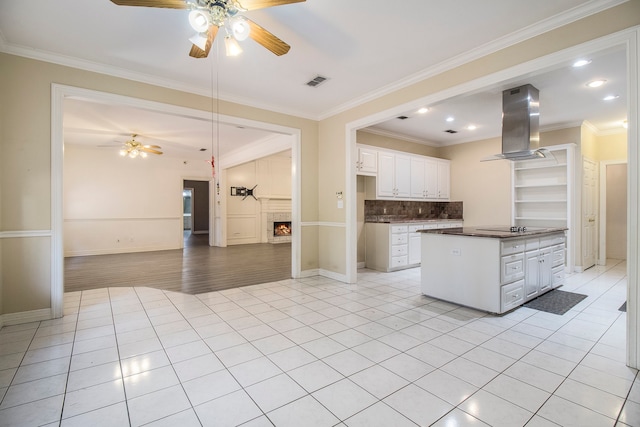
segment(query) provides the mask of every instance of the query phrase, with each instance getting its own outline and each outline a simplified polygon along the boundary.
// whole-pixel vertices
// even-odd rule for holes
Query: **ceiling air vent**
[[[305,84],[311,87],[316,87],[326,81],[328,78],[318,75]]]
[[[405,120],[409,118],[410,117],[406,116],[402,115],[403,116],[398,116],[397,119],[401,120]]]
[[[445,130],[444,132],[452,134],[458,133],[459,132],[451,129],[447,129],[449,130]]]

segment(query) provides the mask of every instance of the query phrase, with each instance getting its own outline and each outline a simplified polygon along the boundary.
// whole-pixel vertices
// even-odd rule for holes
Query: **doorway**
[[[627,260],[627,254],[627,176],[628,170],[626,161],[616,161],[614,162],[602,162],[600,173],[600,233],[599,264],[604,265],[607,259],[614,259]]]
[[[210,219],[210,192],[209,181],[201,180],[183,179],[182,203],[183,209],[183,247],[187,247],[194,244],[204,241],[209,241]]]
[[[193,231],[193,223],[192,219],[193,207],[193,200],[194,188],[183,188],[183,194],[182,192],[183,202],[183,231],[185,235],[185,240]]]

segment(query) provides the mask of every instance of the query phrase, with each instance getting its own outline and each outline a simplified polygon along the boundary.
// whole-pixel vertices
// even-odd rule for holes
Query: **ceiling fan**
[[[161,147],[157,145],[144,145],[134,139],[139,135],[135,134],[132,134],[131,139],[125,142],[119,153],[123,157],[127,156],[133,158],[139,157],[146,158],[148,153],[152,154],[161,155],[164,153],[160,151]]]
[[[189,39],[193,45],[188,55],[195,58],[206,58],[220,28],[224,28],[226,33],[224,41],[228,56],[238,55],[242,50],[237,42],[244,40],[249,37],[276,55],[280,56],[285,54],[291,49],[289,45],[253,21],[240,14],[242,12],[305,1],[307,0],[110,0],[115,4],[123,6],[135,6],[180,9],[190,9],[189,18],[190,25],[198,32]]]

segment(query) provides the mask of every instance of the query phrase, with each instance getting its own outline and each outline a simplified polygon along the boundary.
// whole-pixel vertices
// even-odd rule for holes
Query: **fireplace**
[[[292,231],[291,226],[291,221],[275,221],[274,224],[273,231],[273,235],[276,236],[290,236]]]
[[[292,221],[291,212],[269,212],[266,216],[267,235],[266,235],[268,243],[290,243],[292,239]]]

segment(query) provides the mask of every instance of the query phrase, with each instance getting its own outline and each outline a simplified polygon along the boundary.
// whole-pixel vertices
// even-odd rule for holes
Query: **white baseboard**
[[[346,283],[348,283],[346,275],[338,273],[323,269],[311,269],[309,270],[305,270],[301,272],[299,278],[304,278],[316,276],[320,276],[325,277]]]
[[[312,269],[308,270],[305,270],[300,272],[300,274],[298,278],[304,278],[316,276],[320,275],[319,270],[320,269]]]
[[[43,309],[21,312],[4,314],[0,317],[0,326],[4,326],[20,324],[40,321],[53,319],[52,310],[49,308]]]
[[[160,245],[162,246],[144,247],[120,248],[97,249],[95,250],[73,251],[65,251],[64,257],[88,256],[97,255],[115,254],[124,253],[130,253],[145,252],[167,250],[180,249],[180,246],[170,245]]]
[[[342,274],[330,271],[329,270],[319,269],[319,275],[323,277],[331,278],[331,279],[346,283],[349,283],[345,274]]]
[[[366,262],[358,262],[357,264],[357,268],[360,269],[365,268],[366,266]]]

